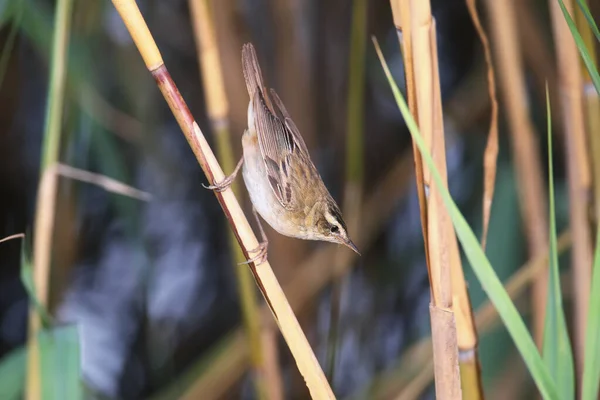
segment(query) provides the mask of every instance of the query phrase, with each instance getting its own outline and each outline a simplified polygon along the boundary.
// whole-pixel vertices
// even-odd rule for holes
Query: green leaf
[[[526,326],[484,253],[476,236],[469,226],[445,187],[415,122],[401,93],[392,76],[375,38],[373,38],[374,43],[383,68],[399,108],[411,133],[412,138],[419,149],[425,162],[430,170],[435,184],[441,195],[465,254],[482,287],[496,308],[544,399],[559,399],[555,384],[537,349],[535,344]]]
[[[23,346],[12,351],[0,360],[0,398],[7,400],[21,399],[24,386],[25,378],[25,373],[26,353]]]
[[[39,344],[41,364],[42,369],[41,373],[42,399],[71,399],[75,400],[83,398],[83,390],[81,382],[80,359],[79,336],[77,327],[74,325],[69,325],[55,328],[51,331],[47,331],[39,335]]]
[[[597,92],[600,93],[600,77],[592,59],[576,26],[565,6],[563,0],[558,0],[561,10],[573,37],[575,41],[577,47],[586,67],[595,87]]]
[[[553,176],[551,112],[548,91],[546,87],[546,95],[548,134],[549,180],[549,219],[550,223],[549,230],[550,245],[549,264],[549,277],[543,343],[543,352],[544,360],[555,382],[561,399],[573,399],[575,394],[575,385],[573,356],[568,335],[568,330],[564,314],[560,284],[560,278],[557,248],[554,187]]]
[[[70,399],[77,400],[83,398],[80,365],[79,338],[77,328],[71,325],[55,328],[49,331],[39,332],[38,339],[41,363],[41,369],[42,399]],[[24,390],[26,374],[27,350],[24,346],[12,351],[0,361],[0,399],[6,400],[21,399]]]
[[[21,267],[20,276],[29,298],[39,315],[44,328],[51,326],[53,321],[51,316],[39,300],[36,293],[33,276],[33,267],[30,254],[31,254],[30,246],[28,240],[29,235],[26,235],[22,242],[21,257]]]
[[[596,240],[596,244],[592,275],[591,291],[586,332],[582,389],[582,400],[597,400],[600,386],[600,357],[597,356],[600,354],[600,314],[598,311],[600,308],[600,224],[597,224]]]
[[[596,24],[586,3],[586,1],[582,0],[577,0],[577,2],[581,10],[597,40],[600,41],[600,32]]]

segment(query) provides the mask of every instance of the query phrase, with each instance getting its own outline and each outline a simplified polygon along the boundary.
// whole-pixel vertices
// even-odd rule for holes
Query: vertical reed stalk
[[[72,4],[73,0],[59,0],[56,5],[55,24],[51,55],[50,76],[41,168],[36,204],[33,264],[34,268],[33,277],[36,296],[41,306],[47,309],[50,293],[50,277],[55,210],[58,182],[58,175],[52,172],[52,166],[60,160],[61,131],[67,67]],[[37,338],[41,327],[41,320],[34,307],[30,305],[29,318],[27,368],[27,375],[25,393],[27,400],[34,400],[41,399],[41,356]]]
[[[578,51],[557,0],[549,0],[559,75],[559,86],[562,104],[567,165],[570,218],[570,225],[573,237],[572,261],[574,293],[574,322],[575,326],[574,345],[577,377],[580,384],[582,374],[586,325],[590,292],[592,256],[591,234],[587,214],[587,199],[591,183],[588,154],[586,148],[586,141],[583,96],[583,84]],[[564,3],[569,13],[573,16],[573,1],[565,0]]]
[[[114,5],[119,13],[136,45],[149,71],[155,79],[160,90],[172,111],[199,163],[211,184],[222,181],[225,176],[211,149],[171,77],[163,61],[160,53],[134,0],[113,0]],[[286,341],[313,398],[326,399],[333,399],[334,395],[304,334],[274,274],[268,261],[259,264],[251,263],[249,267]],[[259,244],[232,190],[228,188],[222,192],[214,192],[243,251],[245,259],[249,259]]]
[[[424,187],[417,190],[425,192],[425,188],[429,187],[430,193],[426,201],[426,212],[420,212],[423,225],[427,224],[425,244],[427,248],[428,268],[432,297],[430,307],[435,371],[436,397],[442,399],[458,399],[462,397],[458,364],[457,330],[453,304],[452,264],[459,262],[458,247],[452,224],[439,192],[434,185],[430,185],[430,172],[416,156],[415,160],[423,170]],[[443,121],[439,80],[435,23],[432,19],[429,1],[412,0],[392,2],[395,24],[401,32],[404,51],[405,66],[409,99],[412,104],[411,112],[415,112],[420,130],[442,176],[446,180],[446,166]],[[404,40],[406,32],[410,32],[410,41]],[[413,86],[413,76],[415,96],[411,94]]]
[[[368,5],[366,0],[354,0],[353,5],[350,44],[350,54],[348,64],[348,85],[346,157],[346,176],[343,203],[343,209],[349,232],[360,232],[361,208],[363,193],[364,169],[364,96]],[[342,294],[345,287],[345,272],[349,271],[343,260],[342,254],[345,250],[340,247],[337,252],[334,264],[334,274],[332,283],[331,300],[330,331],[328,341],[328,349],[327,372],[331,383],[334,378],[335,364],[339,332],[339,311]]]
[[[211,0],[191,0],[189,1],[199,60],[207,104],[207,113],[209,117],[213,134],[216,138],[218,157],[226,171],[233,171],[236,165],[231,144],[229,117],[229,103],[225,91],[219,51],[214,27],[215,23],[211,6]],[[267,386],[281,387],[279,369],[277,361],[277,346],[271,345],[272,351],[268,353],[273,356],[268,364],[265,362],[262,349],[261,316],[251,272],[243,263],[245,258],[232,231],[229,234],[230,247],[234,261],[243,321],[250,347],[251,362],[254,372],[254,380],[257,399],[266,399]],[[239,181],[235,180],[231,187],[234,193],[239,195]],[[269,399],[281,398],[281,393],[275,397],[276,390],[270,390],[274,394]],[[268,366],[278,371],[268,372],[264,369]],[[271,334],[264,337],[276,339],[276,335]],[[272,379],[265,379],[267,375]]]
[[[528,111],[525,78],[519,45],[514,7],[511,0],[501,1],[487,0],[486,7],[489,14],[496,62],[498,66],[500,89],[507,115],[516,178],[519,191],[521,211],[528,244],[529,257],[535,257],[547,251],[548,241],[548,224],[545,212],[546,208],[545,188],[542,180],[543,176],[539,151],[539,147]],[[548,273],[544,270],[532,286],[533,334],[537,347],[541,348],[543,334],[545,309],[548,283]]]
[[[410,0],[391,0],[392,11],[395,25],[403,55],[405,74],[405,81],[409,108],[413,116],[418,124],[418,118],[413,59],[412,50],[412,39],[410,15]],[[428,231],[427,202],[425,193],[424,172],[421,154],[413,140],[413,154],[414,158],[416,186],[420,209],[420,216],[426,262],[429,266]]]
[[[517,24],[518,40],[521,45],[521,53],[526,69],[530,70],[529,78],[533,80],[537,99],[540,105],[546,103],[546,86],[548,84],[552,115],[553,130],[558,138],[562,136],[562,123],[560,102],[557,87],[558,78],[551,47],[552,43],[547,36],[536,4],[531,1],[514,1],[512,5]]]
[[[396,368],[392,371],[384,374],[369,391],[369,398],[376,400],[391,398],[394,393],[397,400],[413,400],[419,398],[427,388],[433,378],[433,365],[430,361],[432,356],[431,345],[431,338],[423,338],[405,351]],[[523,265],[508,279],[504,285],[508,294],[515,304],[519,301],[523,294],[535,280],[537,275],[548,268],[548,253],[538,255],[535,259],[531,259]],[[486,300],[475,312],[475,321],[478,332],[483,335],[491,331],[500,323],[497,310],[490,301]],[[559,256],[571,247],[571,238],[569,230],[562,232],[557,241],[557,249]],[[465,390],[464,399],[472,398]]]

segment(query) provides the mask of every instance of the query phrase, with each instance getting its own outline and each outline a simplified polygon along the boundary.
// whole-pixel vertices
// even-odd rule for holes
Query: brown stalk
[[[41,306],[48,310],[48,301],[50,293],[49,278],[52,256],[52,238],[54,233],[57,190],[60,176],[96,185],[110,192],[146,201],[150,200],[150,195],[146,193],[105,176],[78,169],[64,164],[56,163],[46,166],[40,180],[37,197],[35,228],[35,233],[33,245],[33,273],[36,297]],[[42,327],[40,317],[33,306],[30,315],[30,322],[29,331],[30,339],[28,355],[28,365],[30,365],[28,372],[27,391],[26,395],[28,399],[38,399],[42,397],[40,382],[41,377],[39,368],[40,358],[38,343],[35,338]]]
[[[458,399],[462,397],[458,359],[457,333],[456,322],[453,306],[453,276],[452,269],[461,268],[460,264],[452,266],[460,261],[457,244],[453,228],[439,191],[430,182],[430,171],[424,167],[424,184],[429,186],[430,193],[427,199],[427,225],[428,268],[432,297],[430,305],[435,375],[436,397],[443,399]],[[436,29],[428,1],[411,0],[409,8],[401,3],[393,8],[394,11],[409,11],[412,49],[412,69],[416,98],[416,105],[419,127],[425,142],[432,153],[434,161],[444,180],[447,180],[443,123],[437,56]],[[403,22],[402,14],[396,21]]]
[[[48,310],[50,290],[50,275],[52,248],[52,239],[54,231],[55,210],[58,181],[58,176],[47,169],[42,175],[38,188],[36,205],[35,228],[33,247],[33,277],[36,297],[41,306]],[[28,337],[28,353],[27,362],[28,368],[26,386],[26,400],[36,400],[42,398],[41,385],[41,362],[39,346],[36,338],[42,327],[41,319],[34,306],[30,306]]]
[[[539,148],[533,126],[528,113],[528,101],[525,90],[526,86],[517,32],[517,24],[512,0],[501,1],[487,0],[487,9],[491,26],[491,31],[494,44],[495,60],[498,66],[500,88],[507,116],[510,134],[512,153],[515,167],[520,200],[521,213],[528,243],[528,257],[534,257],[547,251],[548,233],[547,211],[544,185],[542,181],[543,175],[539,153]],[[536,343],[540,348],[543,335],[545,308],[548,279],[547,270],[538,277],[532,288],[533,332]]]
[[[410,0],[391,0],[392,13],[400,44],[402,50],[405,72],[405,80],[409,109],[415,120],[418,124],[418,113],[415,86],[414,68],[412,44],[411,22],[410,15]],[[420,211],[420,216],[426,262],[429,266],[428,231],[427,202],[425,192],[424,171],[421,153],[418,149],[415,142],[412,140],[416,185]]]
[[[476,4],[476,0],[466,0],[467,5],[471,18],[482,43],[487,69],[487,76],[488,88],[491,106],[491,117],[487,143],[484,155],[484,180],[483,219],[482,248],[485,250],[488,230],[495,185],[498,150],[498,104],[497,99],[495,77],[489,41],[486,33],[481,24],[477,10]]]
[[[586,116],[588,140],[590,146],[589,150],[590,154],[592,174],[591,173],[594,198],[594,218],[596,223],[600,223],[600,137],[597,132],[600,132],[600,99],[598,93],[595,89],[591,78],[584,63],[581,61],[581,69],[583,77],[584,96]],[[597,61],[596,43],[591,30],[583,13],[579,7],[575,7],[575,14],[577,26],[586,46],[589,56],[595,66]]]
[[[411,176],[413,162],[411,154],[404,154],[363,202],[360,214],[371,216],[362,222],[361,234],[356,241],[357,246],[362,250],[366,250],[374,240],[377,233],[393,212],[398,198],[406,192]],[[224,395],[228,387],[241,378],[247,364],[248,352],[248,345],[238,328],[225,349],[215,358],[211,359],[212,365],[218,366],[218,370],[228,370],[227,374],[218,373],[211,370],[199,377],[186,392],[186,398],[219,398]],[[335,278],[334,271],[326,267],[336,255],[337,251],[336,247],[322,246],[309,256],[297,269],[285,287],[285,291],[294,310],[299,311],[305,308],[316,295],[329,283]],[[339,268],[337,273],[342,273],[350,267],[354,258],[353,254],[349,252],[344,252],[337,261],[346,268]],[[268,313],[268,309],[263,309],[263,313]]]
[[[565,138],[570,216],[570,226],[573,237],[572,263],[574,291],[574,349],[576,370],[581,372],[583,365],[586,324],[590,291],[592,256],[591,236],[587,213],[587,197],[590,193],[591,179],[587,149],[583,106],[582,79],[578,51],[557,0],[549,0],[555,42],[559,77],[559,87],[562,104]],[[573,1],[565,0],[564,4],[571,15],[573,15]],[[583,375],[578,373],[578,383]]]
[[[531,1],[516,1],[512,4],[516,18],[518,39],[521,44],[521,53],[525,67],[531,71],[529,78],[532,79],[539,104],[546,104],[546,85],[548,86],[552,113],[553,132],[558,138],[562,138],[562,123],[560,101],[557,88],[558,78],[551,47],[551,41],[547,36],[536,5]]]
[[[379,380],[375,387],[368,392],[369,398],[380,400],[391,398],[397,395],[396,399],[410,400],[418,398],[430,383],[434,376],[431,345],[431,337],[421,339],[405,351],[397,367]],[[519,299],[530,285],[534,283],[537,276],[548,268],[548,251],[538,255],[523,265],[507,280],[505,287],[508,294],[513,301]],[[478,331],[482,334],[488,333],[500,323],[497,311],[491,301],[487,300],[475,311],[475,320]],[[558,236],[557,249],[559,254],[564,253],[572,244],[570,231],[565,231]]]
[[[50,168],[55,163],[59,161],[60,155],[64,98],[67,75],[67,63],[70,38],[71,15],[73,2],[69,0],[57,1],[55,17],[55,27],[52,45],[49,91],[42,155],[40,178],[36,201],[33,250],[33,284],[35,295],[40,306],[47,310],[50,302],[50,283],[54,226],[58,187],[58,177]],[[41,379],[42,369],[38,335],[42,327],[41,319],[35,307],[30,304],[27,345],[27,365],[25,389],[25,398],[29,400],[41,399],[42,395]]]
[[[462,386],[465,393],[465,397],[469,399],[480,399],[484,398],[480,366],[478,358],[478,340],[470,302],[462,268],[460,266],[460,256],[458,252],[458,247],[455,243],[454,251],[456,260],[453,265],[453,287],[456,298],[455,307],[458,327]],[[495,78],[489,41],[486,33],[481,24],[477,10],[475,0],[467,0],[466,3],[472,20],[482,43],[487,69],[487,80],[491,109],[490,124],[487,143],[484,155],[484,182],[483,205],[483,219],[482,248],[485,249],[495,187],[498,151],[498,107]]]
[[[210,0],[191,0],[189,1],[199,60],[207,104],[207,112],[216,141],[219,158],[225,170],[233,171],[236,163],[234,159],[229,128],[229,103],[225,91],[220,60],[220,54],[214,27],[213,11]],[[268,399],[281,398],[281,392],[277,395],[277,388],[281,388],[280,376],[276,345],[265,343],[270,338],[277,340],[274,332],[261,332],[261,316],[251,273],[244,263],[245,259],[234,235],[230,230],[229,235],[230,247],[233,257],[236,263],[235,268],[243,320],[244,325],[250,346],[251,362],[255,372],[254,377],[255,389],[257,398],[262,399],[269,393]],[[239,181],[234,181],[231,186],[234,193],[239,194]],[[263,343],[272,350],[268,352],[263,352]]]
[[[163,61],[159,51],[134,0],[113,0],[113,3],[124,22],[148,68],[171,109],[207,178],[212,185],[223,180],[225,176],[210,147],[174,83]],[[304,334],[270,266],[269,261],[257,265],[251,262],[250,267],[255,279],[288,345],[300,372],[303,376],[313,398],[333,399],[334,395]],[[220,193],[214,192],[247,259],[252,258],[252,250],[258,248],[259,243],[231,189],[229,188]]]

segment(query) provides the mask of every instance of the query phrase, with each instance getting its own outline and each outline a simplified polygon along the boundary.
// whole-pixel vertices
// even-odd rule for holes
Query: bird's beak
[[[348,247],[358,254],[360,256],[361,256],[360,251],[359,253],[358,249],[354,243],[348,238],[346,238],[343,243]]]

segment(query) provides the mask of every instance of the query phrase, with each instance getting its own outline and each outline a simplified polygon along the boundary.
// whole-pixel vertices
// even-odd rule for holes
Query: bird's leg
[[[222,192],[228,188],[236,177],[239,171],[243,164],[244,158],[242,156],[232,174],[224,178],[221,182],[215,183],[215,185],[211,185],[207,186],[203,184],[202,186],[208,189],[214,190],[218,192]]]
[[[257,255],[253,257],[249,260],[240,264],[244,264],[255,263],[256,266],[263,263],[267,261],[268,247],[268,240],[257,212],[253,206],[253,213],[258,225],[260,231],[261,237],[261,241],[258,247],[247,252],[252,253],[257,253]]]

